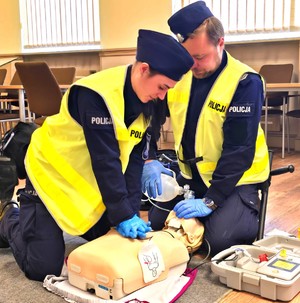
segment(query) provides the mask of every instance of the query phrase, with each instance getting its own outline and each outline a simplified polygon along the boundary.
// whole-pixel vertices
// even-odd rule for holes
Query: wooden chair
[[[266,96],[262,113],[265,117],[265,134],[267,139],[267,133],[268,115],[278,115],[282,117],[282,158],[284,158],[285,148],[285,131],[287,128],[288,152],[290,148],[289,135],[289,129],[286,117],[287,109],[288,99],[295,95],[289,95],[289,92],[285,91],[286,92],[270,92],[266,94]],[[266,83],[287,83],[291,82],[292,78],[293,70],[293,64],[266,64],[261,67],[259,72],[264,78]]]
[[[59,85],[55,77],[46,62],[17,62],[15,66],[21,80],[22,84],[25,89],[30,112],[34,114],[34,122],[39,125],[42,125],[46,117],[53,115],[59,112],[62,97],[62,93],[60,89]]]
[[[50,67],[51,71],[55,77],[59,85],[71,85],[74,81],[75,80],[76,68],[74,67]]]
[[[0,84],[1,86],[4,82],[6,77],[7,71],[7,69],[0,69]]]
[[[13,106],[18,106],[18,91],[13,91],[9,90],[11,91],[1,91],[0,102],[1,100],[0,117],[0,131],[2,135],[10,128],[14,125],[11,124],[20,120],[19,116],[19,112],[18,110],[13,108]],[[0,69],[0,84],[3,84],[7,73],[7,69]],[[17,84],[21,84],[21,82],[16,72],[12,79],[10,84],[12,85]]]

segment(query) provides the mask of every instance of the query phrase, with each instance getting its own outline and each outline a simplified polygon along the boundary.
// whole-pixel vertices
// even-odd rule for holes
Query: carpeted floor
[[[16,264],[10,249],[0,249],[0,303],[62,303],[66,301],[60,297],[50,292],[43,288],[42,283],[28,280],[24,275]],[[227,293],[232,291],[219,282],[217,276],[211,272],[209,263],[199,267],[199,270],[196,279],[186,292],[175,302],[182,303],[209,303],[216,302]],[[84,242],[83,239],[66,236],[67,250],[69,252]],[[192,260],[188,266],[192,268],[198,265],[201,259],[196,255]]]
[[[210,268],[210,263],[206,263],[198,268],[198,273],[193,283],[183,295],[183,296],[176,301],[176,303],[216,303],[228,293],[232,291],[219,281],[219,277],[212,272]],[[201,257],[196,255],[192,259],[188,265],[189,268],[193,268],[197,266],[201,261]]]

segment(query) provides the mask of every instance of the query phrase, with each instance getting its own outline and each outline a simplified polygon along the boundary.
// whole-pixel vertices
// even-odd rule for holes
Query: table
[[[18,94],[19,108],[20,121],[21,121],[25,122],[26,118],[25,103],[24,91],[24,87],[21,85],[0,85],[0,91],[3,90],[18,90]],[[64,90],[68,89],[70,85],[59,85],[59,87],[63,90]]]
[[[24,89],[22,85],[0,85],[0,91],[3,90],[18,90],[18,94],[19,108],[20,121],[26,122],[25,121],[26,117],[25,112],[25,102],[24,93]]]
[[[18,57],[3,57],[5,58],[0,58],[0,66],[4,66],[4,65],[8,64],[13,61],[18,60]]]
[[[266,83],[266,92],[296,92],[300,91],[300,83]],[[285,150],[285,120],[286,108],[283,108],[283,117],[282,138],[282,158],[284,158]],[[265,131],[266,141],[267,139],[267,128],[268,112],[266,108],[265,115]],[[300,96],[300,94],[296,93],[293,95],[289,95],[290,97],[293,96]],[[265,105],[267,109],[268,104],[267,99],[266,98],[266,103]],[[289,148],[289,140],[288,142],[288,150]]]
[[[300,83],[267,83],[266,86],[266,91],[268,92],[289,91],[287,92],[294,91],[300,91]]]

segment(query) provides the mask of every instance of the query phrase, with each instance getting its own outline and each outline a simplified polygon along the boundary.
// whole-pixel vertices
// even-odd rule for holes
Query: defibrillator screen
[[[276,259],[267,266],[274,268],[275,268],[286,271],[291,272],[295,270],[300,264],[289,261],[288,260]]]

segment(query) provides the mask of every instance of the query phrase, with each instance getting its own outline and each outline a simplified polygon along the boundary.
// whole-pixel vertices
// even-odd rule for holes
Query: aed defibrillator
[[[250,292],[272,300],[290,301],[293,297],[297,295],[300,290],[300,238],[284,236],[271,236],[255,242],[251,245],[235,245],[219,253],[212,258],[211,268],[214,273],[218,275],[221,283],[225,284],[229,287],[235,289]]]

